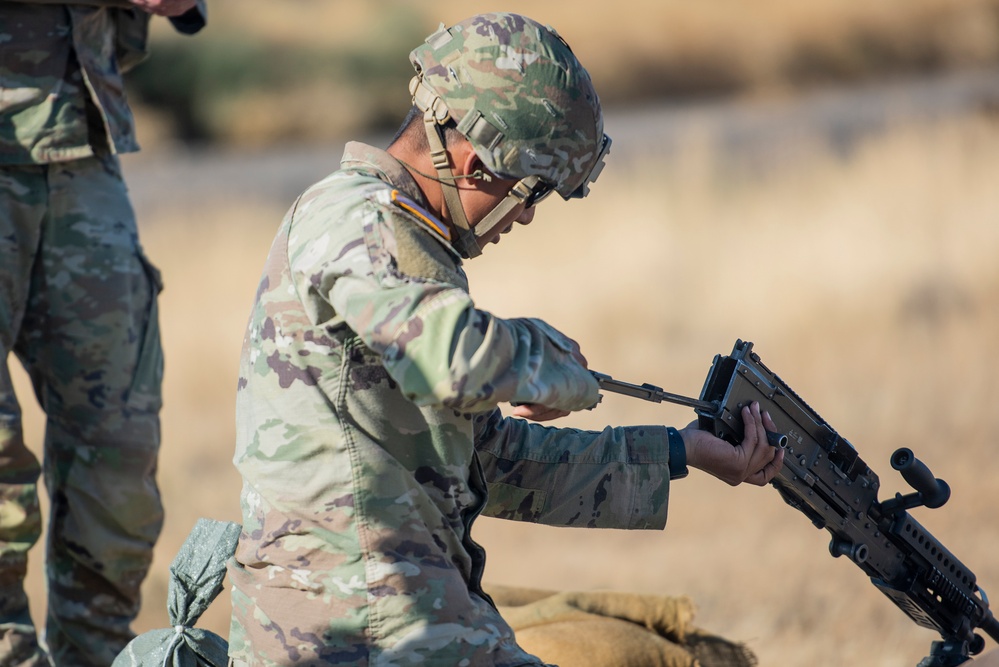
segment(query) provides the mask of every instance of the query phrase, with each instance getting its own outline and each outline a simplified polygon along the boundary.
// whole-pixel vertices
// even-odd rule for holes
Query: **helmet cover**
[[[595,179],[611,141],[603,134],[603,120],[599,100],[588,73],[556,31],[524,16],[508,13],[479,14],[446,29],[443,25],[409,55],[418,75],[411,86],[415,104],[425,111],[436,103],[439,123],[451,117],[464,137],[468,139],[488,170],[502,177],[518,179],[537,174],[565,198],[586,196],[589,182]]]

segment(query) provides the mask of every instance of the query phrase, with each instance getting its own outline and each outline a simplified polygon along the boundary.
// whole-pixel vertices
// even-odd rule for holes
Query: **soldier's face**
[[[522,225],[529,225],[533,220],[536,208],[532,207],[529,208],[517,207],[522,212],[514,218],[514,220],[505,226],[498,226],[499,232],[492,235],[492,238],[487,242],[492,243],[498,243],[502,235],[511,231],[515,222]]]
[[[511,188],[517,183],[516,179],[502,179],[494,177],[491,182],[477,181],[474,188],[460,191],[462,200],[469,223],[473,228],[501,202],[505,199]],[[522,205],[518,205],[507,214],[500,224],[496,225],[491,233],[479,239],[480,245],[484,246],[489,243],[498,243],[502,234],[508,233],[513,227],[515,223],[526,225],[532,223],[535,213],[535,207],[526,208]]]

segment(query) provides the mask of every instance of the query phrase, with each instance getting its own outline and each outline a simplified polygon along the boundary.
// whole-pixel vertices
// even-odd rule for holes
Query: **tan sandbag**
[[[695,608],[690,598],[613,592],[563,592],[491,585],[485,589],[493,598],[503,616],[515,631],[518,643],[525,649],[549,663],[569,667],[751,667],[757,664],[756,658],[746,646],[704,631],[693,624]]]

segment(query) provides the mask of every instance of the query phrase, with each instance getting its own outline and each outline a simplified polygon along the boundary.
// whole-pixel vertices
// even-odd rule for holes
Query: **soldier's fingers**
[[[542,413],[531,416],[530,419],[540,422],[544,421],[548,421],[564,417],[571,413],[567,411],[550,409]]]
[[[778,430],[769,412],[765,410],[762,415],[763,423],[764,427],[769,431],[774,432]]]
[[[752,419],[752,427],[747,421],[746,430],[753,429],[755,443],[753,449],[748,452],[749,458],[747,470],[752,471],[758,471],[773,460],[775,455],[775,448],[770,445],[768,441],[766,424],[774,425],[768,414],[763,414],[758,403],[753,402],[750,412]]]
[[[757,444],[765,444],[768,442],[761,407],[758,402],[753,402],[751,410],[753,417],[753,424],[757,434]]]
[[[547,421],[563,417],[570,413],[567,411],[551,408],[538,404],[522,404],[515,407],[512,412],[513,416],[529,419],[535,421]]]
[[[782,465],[784,454],[784,450],[780,449],[774,449],[775,453],[772,460],[756,473],[747,481],[758,486],[763,486],[769,483],[778,473]]]
[[[751,459],[755,459],[760,458],[759,453],[767,443],[767,439],[766,430],[763,424],[759,403],[754,401],[751,405],[743,407],[744,432],[745,434],[744,441],[747,445],[747,453]]]
[[[741,444],[746,447],[748,455],[752,450],[758,442],[758,433],[754,423],[753,407],[757,405],[755,402],[750,405],[742,406],[741,415],[743,420],[744,432],[743,439]]]

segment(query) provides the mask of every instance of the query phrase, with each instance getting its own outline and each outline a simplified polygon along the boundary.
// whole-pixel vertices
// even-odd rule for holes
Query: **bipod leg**
[[[970,655],[968,642],[964,641],[950,640],[932,642],[930,655],[923,659],[916,667],[953,667],[964,664],[970,660]]]

